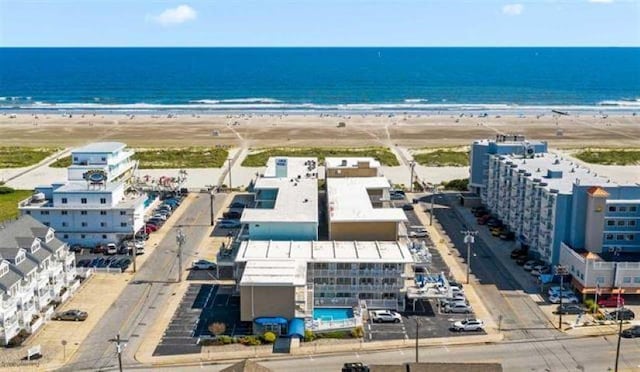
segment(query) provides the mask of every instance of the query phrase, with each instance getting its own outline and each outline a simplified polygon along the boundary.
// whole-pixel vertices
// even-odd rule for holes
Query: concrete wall
[[[604,228],[604,218],[606,207],[606,197],[595,197],[591,195],[587,195],[587,202],[585,234],[585,249],[589,251],[598,253],[601,251],[602,247]]]
[[[333,222],[330,224],[329,237],[330,240],[350,240],[373,241],[396,241],[398,237],[398,224],[394,222]]]
[[[295,287],[291,286],[242,286],[240,289],[240,301],[241,321],[251,321],[259,317],[273,317],[278,316],[290,319],[294,317],[295,313]]]

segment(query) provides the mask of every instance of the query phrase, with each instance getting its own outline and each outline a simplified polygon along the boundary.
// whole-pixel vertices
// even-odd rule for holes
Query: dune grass
[[[469,165],[469,157],[467,152],[438,149],[439,150],[418,153],[413,156],[414,160],[419,164],[425,166],[434,167],[455,166],[460,167]]]
[[[59,150],[58,148],[47,148],[27,147],[9,146],[7,147],[0,147],[0,169],[5,168],[14,168],[27,167],[38,163]]]
[[[398,166],[399,162],[394,153],[389,149],[385,147],[343,148],[330,148],[310,147],[308,148],[276,148],[262,149],[257,152],[249,154],[243,161],[242,166],[247,167],[261,167],[266,166],[267,160],[271,157],[279,156],[300,157],[316,157],[322,165],[326,157],[372,157],[379,161],[382,165],[389,166]]]
[[[615,149],[601,149],[595,150],[591,149],[588,149],[577,152],[573,156],[585,162],[593,164],[610,165],[636,165],[640,164],[640,149],[629,150]]]
[[[221,148],[193,147],[187,148],[170,148],[166,149],[160,148],[155,148],[135,149],[134,159],[139,161],[139,168],[144,169],[192,168],[220,168],[224,163],[228,156],[228,150]],[[67,167],[72,164],[69,156],[58,160],[51,165],[53,167]]]
[[[18,215],[18,202],[25,199],[31,195],[34,192],[30,190],[14,190],[6,187],[0,186],[1,191],[0,192],[0,222],[16,218]]]

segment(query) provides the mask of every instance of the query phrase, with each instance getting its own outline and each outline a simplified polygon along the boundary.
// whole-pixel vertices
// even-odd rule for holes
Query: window
[[[73,159],[74,162],[77,162],[78,161],[78,157],[74,156]]]
[[[42,222],[43,224],[44,225],[48,227],[50,226],[50,222]]]
[[[67,198],[61,198],[61,203],[63,204],[67,204],[68,201]]]
[[[100,211],[100,215],[105,215],[108,213],[105,211]]]
[[[603,277],[597,277],[596,279],[596,283],[599,284],[604,284],[605,278]]]
[[[102,204],[106,204],[106,198],[100,198],[100,203]]]
[[[615,221],[611,220],[608,220],[607,223],[608,226],[613,226],[615,225]]]
[[[82,227],[86,227],[87,226],[87,222],[82,222],[81,225]]]
[[[102,237],[102,239],[107,239],[107,235],[105,234],[103,234]]]
[[[127,225],[127,223],[125,222],[121,222],[120,225],[122,227],[126,227]]]
[[[63,237],[63,239],[68,239],[69,238],[68,234],[64,234]]]
[[[100,225],[101,227],[105,227],[106,226],[106,222],[101,222]]]
[[[629,226],[636,226],[636,221],[634,220],[629,220],[628,223]]]
[[[43,215],[49,215],[49,211],[40,211],[40,214]]]
[[[336,284],[341,285],[351,285],[351,278],[338,277],[337,279],[336,277]]]
[[[606,234],[605,239],[608,240],[613,240],[614,238],[613,234]]]
[[[337,263],[337,269],[340,270],[350,270],[351,268],[351,264],[349,263]]]
[[[608,208],[610,212],[616,212],[616,207],[614,206],[609,206],[609,208]]]
[[[85,239],[85,235],[83,234],[80,235],[81,239]]]
[[[81,198],[81,204],[87,204],[87,199],[85,198]]]
[[[81,215],[87,215],[87,211],[81,211]]]
[[[3,265],[0,269],[0,277],[8,273],[9,272],[9,268],[8,265]]]
[[[640,277],[634,277],[634,283],[638,284],[639,282],[640,284]]]
[[[65,227],[67,227],[67,222],[62,222],[62,226]]]
[[[328,263],[315,263],[314,268],[316,270],[328,270]]]
[[[625,284],[629,284],[631,283],[631,279],[633,278],[630,277],[624,277],[623,279],[623,283]]]
[[[28,215],[31,215],[31,211],[26,211],[27,216]]]
[[[624,234],[620,234],[616,235],[616,240],[624,240],[625,237]]]
[[[126,211],[120,211],[120,214],[121,216],[126,215]]]
[[[68,215],[68,211],[64,210],[65,211],[61,211],[61,215]]]
[[[102,162],[106,161],[106,157],[101,157],[101,161],[104,161]]]
[[[630,206],[629,209],[630,212],[636,212],[637,210],[637,206]]]
[[[623,220],[618,220],[617,223],[618,226],[623,226],[625,225],[625,221]]]
[[[620,206],[618,210],[620,211],[618,212],[625,212],[627,211],[627,207],[625,206]]]
[[[635,240],[635,238],[634,234],[627,234],[626,236],[626,240],[631,241]]]

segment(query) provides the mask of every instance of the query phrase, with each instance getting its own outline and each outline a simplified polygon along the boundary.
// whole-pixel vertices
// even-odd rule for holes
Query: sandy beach
[[[547,140],[552,148],[575,148],[591,146],[610,147],[640,147],[640,116],[624,115],[611,115],[605,118],[599,115],[581,115],[561,116],[549,114],[540,116],[504,116],[474,117],[455,115],[398,114],[391,116],[387,114],[354,115],[300,114],[277,115],[273,114],[213,115],[180,115],[172,118],[156,115],[74,115],[70,118],[58,114],[36,115],[18,114],[13,118],[6,114],[0,115],[0,146],[10,145],[64,147],[78,145],[93,141],[115,140],[122,141],[133,147],[161,147],[208,146],[223,145],[253,148],[275,146],[338,146],[355,147],[371,145],[397,145],[412,148],[468,145],[473,139],[492,138],[497,134],[518,133],[533,139]],[[346,127],[337,127],[342,121]]]

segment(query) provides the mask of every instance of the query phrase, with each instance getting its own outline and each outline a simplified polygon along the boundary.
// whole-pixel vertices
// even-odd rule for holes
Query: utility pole
[[[417,317],[416,319],[416,329],[415,348],[415,360],[416,364],[419,363],[419,325]]]
[[[555,268],[556,274],[560,276],[560,285],[559,296],[560,300],[559,305],[560,309],[559,314],[559,330],[562,330],[562,317],[563,311],[562,307],[563,299],[562,295],[564,282],[563,281],[564,275],[568,274],[567,273],[567,269],[565,266],[561,265],[557,265]]]
[[[183,232],[181,228],[179,228],[176,237],[176,241],[178,245],[177,255],[178,261],[178,282],[181,282],[182,278],[182,247],[186,240],[186,236]]]
[[[415,160],[411,160],[409,163],[411,175],[410,182],[410,192],[413,192],[414,188],[414,169],[416,164]]]
[[[233,188],[232,187],[232,177],[231,173],[232,159],[228,159],[228,166],[229,184],[229,189]]]
[[[120,334],[118,333],[115,339],[111,339],[107,341],[109,341],[115,343],[117,353],[118,357],[119,371],[121,372],[123,371],[122,362],[122,351],[123,349],[126,345],[127,340],[122,339],[120,338]]]
[[[466,279],[466,284],[470,284],[470,270],[471,264],[470,260],[471,254],[471,244],[475,242],[475,237],[473,237],[479,233],[476,231],[468,230],[464,230],[466,231],[460,231],[465,235],[464,240],[465,244],[466,242],[467,248],[467,253],[466,258],[467,262]]]
[[[613,371],[618,372],[619,358],[620,354],[621,338],[622,328],[623,322],[622,317],[618,316],[619,320],[619,326],[617,343],[616,354],[615,367]],[[620,309],[618,309],[618,314],[620,311]]]
[[[215,191],[215,188],[211,187],[209,190],[210,198],[210,225],[213,226],[214,226],[214,222],[215,218],[214,211]]]
[[[133,232],[133,246],[132,250],[133,258],[132,257],[133,265],[133,273],[137,273],[137,265],[136,261],[137,255],[137,249],[136,245],[137,243],[136,238],[136,234],[137,232],[135,226],[135,214],[133,214],[132,217],[131,221]]]
[[[438,189],[436,185],[432,185],[432,193],[430,207],[429,221],[429,225],[432,226],[434,209],[434,199],[435,199],[438,192]]]

